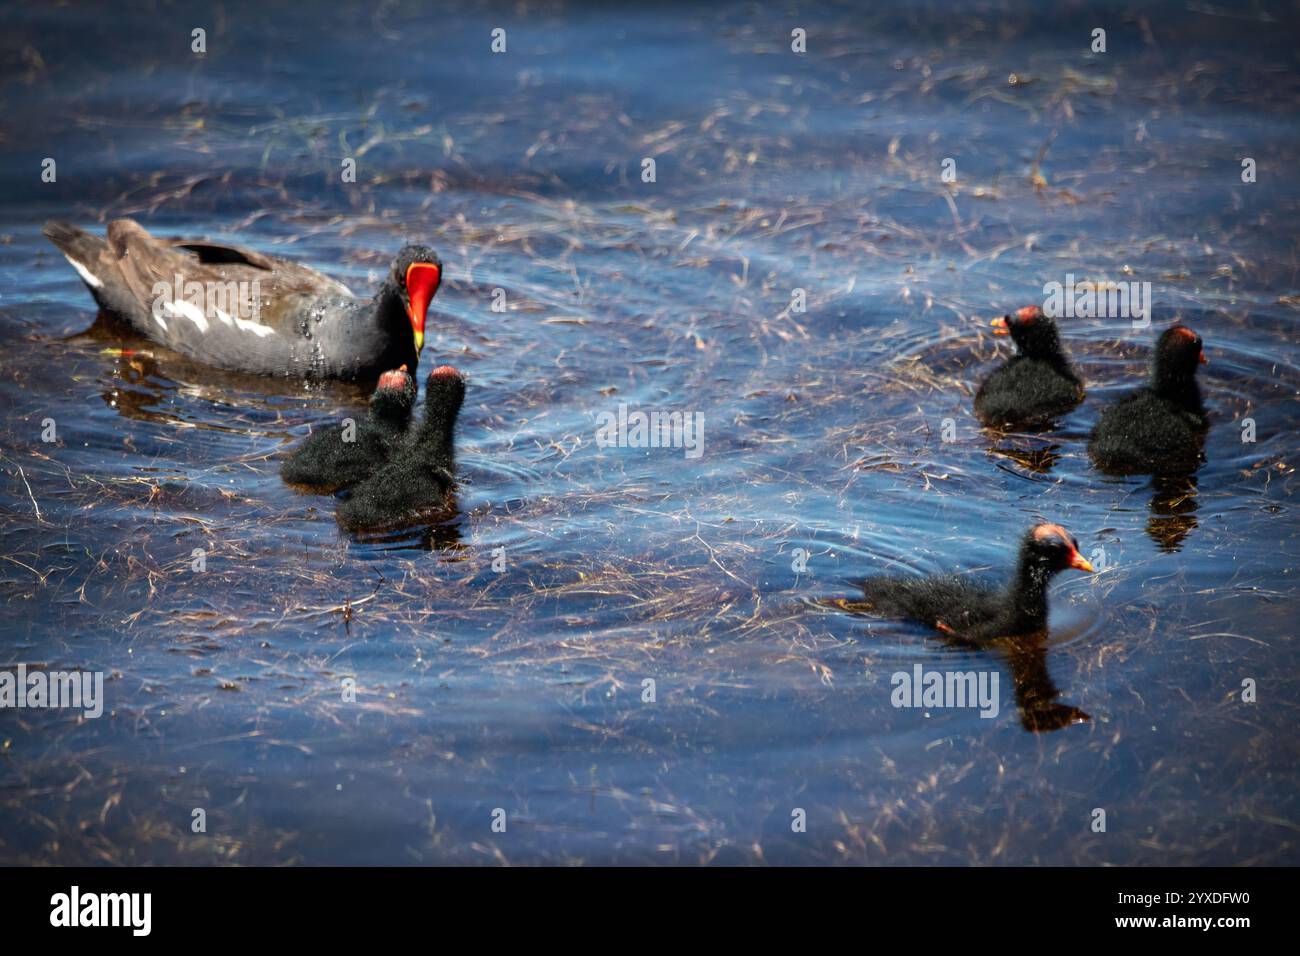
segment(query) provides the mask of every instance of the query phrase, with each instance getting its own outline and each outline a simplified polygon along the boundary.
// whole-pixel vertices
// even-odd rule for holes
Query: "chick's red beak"
[[[381,374],[377,383],[377,389],[400,390],[405,388],[410,378],[405,363],[397,369],[385,371]]]
[[[1009,324],[1006,317],[998,317],[993,319],[990,323],[993,329],[993,334],[998,335],[1010,335]]]
[[[417,262],[409,266],[406,275],[406,287],[409,299],[408,314],[413,330],[417,355],[422,349],[423,345],[427,307],[436,293],[441,281],[441,271],[439,266],[433,263]]]
[[[1090,562],[1085,558],[1075,549],[1071,556],[1070,563],[1070,567],[1076,569],[1089,573],[1093,573],[1094,569]]]
[[[1200,364],[1208,364],[1208,359],[1203,351],[1199,355],[1199,360]]]

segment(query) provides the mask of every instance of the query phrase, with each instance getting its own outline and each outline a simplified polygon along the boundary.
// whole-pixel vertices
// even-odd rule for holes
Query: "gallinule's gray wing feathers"
[[[274,259],[243,247],[216,243],[186,240],[171,240],[167,243],[173,248],[190,254],[203,266],[218,267],[222,277],[228,279],[263,280],[273,273],[279,289],[287,292],[318,293],[325,289],[340,295],[349,296],[353,294],[346,285],[307,266],[291,260]],[[145,233],[146,237],[155,242],[152,237]]]

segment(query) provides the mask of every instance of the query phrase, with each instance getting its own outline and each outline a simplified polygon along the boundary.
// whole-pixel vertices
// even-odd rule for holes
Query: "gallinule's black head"
[[[418,356],[423,347],[426,316],[428,307],[441,284],[443,267],[440,259],[434,251],[426,246],[413,244],[402,247],[393,263],[389,280],[396,288],[409,319],[414,336],[415,349]]]
[[[1181,399],[1188,391],[1196,391],[1195,376],[1199,365],[1207,362],[1200,336],[1186,326],[1174,325],[1163,333],[1157,343],[1152,369],[1151,387],[1158,394],[1176,400]]]
[[[426,395],[425,402],[426,420],[439,422],[444,425],[453,425],[463,403],[466,392],[466,382],[462,373],[452,366],[445,365],[431,370],[426,380]]]
[[[1063,353],[1057,327],[1053,319],[1049,317],[1037,306],[1027,306],[1007,315],[993,319],[991,324],[995,335],[1010,335],[1020,354],[1026,356],[1056,363],[1063,363],[1067,361]]]

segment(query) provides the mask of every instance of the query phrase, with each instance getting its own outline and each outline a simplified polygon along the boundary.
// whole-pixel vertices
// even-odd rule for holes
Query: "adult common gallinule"
[[[388,462],[365,481],[355,487],[348,499],[339,506],[337,516],[344,527],[354,531],[385,530],[425,519],[447,511],[453,484],[455,463],[454,428],[465,396],[466,384],[460,372],[448,365],[432,370],[427,379],[423,418]]]
[[[988,426],[1004,428],[1045,422],[1075,408],[1084,398],[1084,385],[1063,351],[1056,323],[1037,306],[1030,306],[992,321],[995,334],[1010,335],[1019,353],[990,375],[980,386],[974,400],[974,410],[978,418]]]
[[[383,373],[371,398],[368,416],[361,421],[318,430],[308,437],[283,464],[281,476],[288,483],[307,486],[318,493],[327,494],[363,480],[388,460],[401,443],[416,395],[414,380],[404,367]]]
[[[1198,365],[1206,362],[1200,336],[1186,326],[1174,325],[1162,334],[1157,344],[1149,383],[1125,396],[1103,411],[1090,439],[1089,453],[1099,469],[1116,474],[1142,474],[1170,475],[1191,473],[1199,466],[1207,418],[1196,376]]]
[[[48,222],[43,231],[75,268],[101,308],[128,323],[136,332],[204,364],[251,373],[305,377],[370,380],[403,364],[415,370],[423,342],[427,309],[441,282],[442,265],[434,251],[416,244],[403,247],[373,299],[357,298],[346,286],[304,265],[237,247],[199,241],[157,239],[131,219],[109,222],[106,241],[65,223]]]
[[[1047,586],[1052,576],[1070,567],[1092,573],[1092,566],[1080,553],[1075,539],[1060,525],[1044,523],[1029,530],[1022,540],[1017,568],[1008,585],[998,587],[957,574],[919,578],[892,576],[868,578],[862,583],[867,609],[879,615],[915,620],[938,630],[963,644],[981,645],[999,638],[1011,638],[1045,630],[1048,621]]]

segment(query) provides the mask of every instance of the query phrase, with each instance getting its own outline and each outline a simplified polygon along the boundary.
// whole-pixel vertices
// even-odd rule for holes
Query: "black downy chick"
[[[1157,343],[1150,382],[1128,394],[1104,410],[1090,438],[1089,453],[1099,469],[1114,474],[1186,475],[1196,470],[1201,460],[1201,451],[1208,420],[1196,377],[1198,366],[1206,361],[1200,336],[1186,326],[1176,325],[1164,331]]]
[[[1016,637],[1045,630],[1048,622],[1047,590],[1050,580],[1060,571],[1072,568],[1092,573],[1092,566],[1080,553],[1075,539],[1060,525],[1044,523],[1032,528],[1023,538],[1016,570],[1010,582],[1000,587],[959,575],[944,575],[921,578],[893,576],[867,578],[862,585],[868,609],[880,616],[902,618],[919,622],[970,645],[983,645],[1000,638]]]
[[[466,392],[465,378],[455,368],[444,366],[431,371],[427,379],[423,418],[389,462],[353,490],[349,498],[338,507],[338,519],[345,528],[354,531],[385,530],[432,518],[449,511],[454,481],[455,458],[454,429]]]
[[[362,481],[387,461],[401,443],[416,396],[414,380],[404,367],[382,373],[371,399],[367,417],[359,422],[346,423],[318,430],[308,437],[282,465],[282,479],[288,483],[308,487],[319,493],[326,494]]]
[[[974,413],[987,427],[1010,428],[1047,422],[1070,411],[1082,402],[1085,392],[1083,384],[1063,350],[1056,323],[1036,306],[1030,306],[992,321],[995,334],[1010,335],[1019,353],[992,373],[981,385],[974,399]]]

